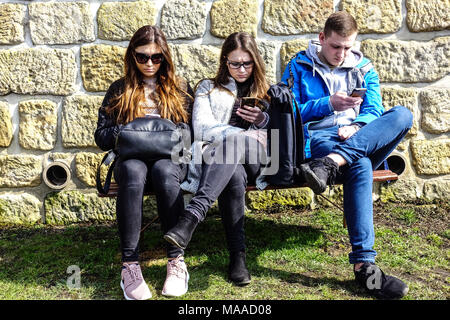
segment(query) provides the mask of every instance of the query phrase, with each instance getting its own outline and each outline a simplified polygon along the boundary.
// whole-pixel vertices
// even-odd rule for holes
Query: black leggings
[[[123,262],[138,261],[139,255],[138,247],[142,220],[143,196],[145,190],[152,190],[156,196],[158,213],[161,223],[161,228],[164,233],[177,224],[179,215],[184,211],[184,199],[180,184],[184,179],[187,173],[187,168],[185,164],[175,164],[169,159],[162,159],[155,162],[146,162],[135,159],[131,159],[123,161],[118,161],[114,171],[114,177],[119,186],[116,207],[116,211]],[[171,244],[167,244],[167,258],[175,258],[180,254],[184,254],[183,250]]]

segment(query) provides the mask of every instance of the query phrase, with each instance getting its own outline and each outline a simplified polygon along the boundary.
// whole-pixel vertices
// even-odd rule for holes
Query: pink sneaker
[[[187,292],[188,288],[189,275],[187,269],[186,265],[184,261],[183,256],[180,255],[176,258],[168,261],[167,266],[167,274],[165,282],[163,287],[162,294],[166,296],[170,296],[177,297],[183,295]]]
[[[121,272],[121,281],[120,285],[123,290],[125,299],[130,300],[144,300],[151,299],[152,295],[146,283],[143,278],[141,270],[139,264],[135,263],[131,264],[123,264],[124,267]]]

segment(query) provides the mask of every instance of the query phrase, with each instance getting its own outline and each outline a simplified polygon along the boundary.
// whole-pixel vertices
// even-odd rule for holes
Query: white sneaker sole
[[[185,290],[182,292],[178,294],[174,294],[169,292],[165,292],[163,287],[162,295],[172,297],[178,297],[184,295],[188,290],[189,273],[188,272],[186,279],[185,286]]]
[[[120,285],[123,291],[124,296],[126,300],[135,300],[137,299],[133,299],[127,296],[125,290],[124,285],[122,280],[121,279]],[[151,298],[152,298],[151,291],[149,295],[149,296],[144,298],[143,300],[147,300]]]

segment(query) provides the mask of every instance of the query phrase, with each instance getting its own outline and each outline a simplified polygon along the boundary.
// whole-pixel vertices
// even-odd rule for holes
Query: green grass
[[[218,216],[210,216],[199,226],[187,251],[185,258],[190,275],[189,292],[179,299],[199,300],[206,299],[217,300],[252,299],[303,300],[331,299],[349,300],[372,299],[354,284],[352,269],[348,262],[349,244],[347,231],[342,226],[342,215],[333,209],[323,208],[314,210],[291,209],[273,213],[248,214],[246,220],[247,264],[252,276],[252,283],[245,287],[237,287],[227,281],[228,253],[225,244],[222,224]],[[0,226],[0,299],[84,299],[88,300],[107,299],[123,299],[119,285],[120,277],[120,255],[117,227],[114,223],[106,224],[78,225],[58,228],[45,226],[27,227]],[[375,219],[377,263],[386,273],[400,277],[409,285],[410,291],[404,299],[429,299],[442,300],[449,299],[450,270],[449,265],[449,204],[429,205],[387,205],[375,207]],[[144,276],[152,291],[154,299],[169,300],[161,294],[166,271],[165,246],[159,224],[152,224],[141,236],[141,264]],[[67,280],[71,275],[66,270],[74,264],[81,269],[81,288],[68,289]]]

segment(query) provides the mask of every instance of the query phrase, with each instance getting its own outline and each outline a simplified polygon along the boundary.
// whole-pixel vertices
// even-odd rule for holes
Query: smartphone
[[[351,94],[352,97],[359,97],[363,98],[367,90],[367,88],[355,88]]]
[[[241,106],[244,105],[252,106],[253,107],[258,105],[259,99],[258,98],[250,97],[242,97],[241,100]]]
[[[241,100],[241,106],[245,105],[253,107],[258,107],[262,110],[265,111],[263,110],[263,106],[264,105],[260,104],[260,99],[253,97],[242,97]]]

